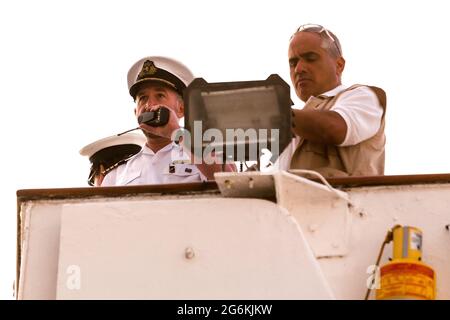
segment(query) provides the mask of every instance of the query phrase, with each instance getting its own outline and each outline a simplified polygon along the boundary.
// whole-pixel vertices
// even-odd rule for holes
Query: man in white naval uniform
[[[207,165],[203,162],[195,166],[190,150],[183,149],[182,144],[178,144],[171,140],[172,133],[180,128],[178,120],[184,116],[184,105],[182,97],[183,91],[194,78],[192,72],[180,62],[170,58],[157,56],[143,58],[135,63],[128,72],[128,89],[136,104],[134,111],[137,119],[144,112],[154,111],[163,106],[171,110],[167,125],[155,127],[141,122],[140,127],[144,133],[147,140],[141,151],[124,163],[108,173],[103,180],[102,186],[180,183],[205,181],[214,179],[214,172],[222,171],[222,164],[216,164]],[[230,165],[224,165],[225,171],[234,171],[234,167]]]

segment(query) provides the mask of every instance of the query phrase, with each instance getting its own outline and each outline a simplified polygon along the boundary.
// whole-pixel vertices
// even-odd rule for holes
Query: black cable
[[[397,228],[399,226],[397,225],[395,226],[389,230],[381,246],[377,259],[374,270],[374,272],[376,272],[379,266],[380,261],[384,250],[385,245],[392,241],[393,239],[393,229]],[[364,300],[368,300],[368,298],[370,294],[371,288],[375,280],[375,276],[373,276],[371,286],[368,287]]]
[[[117,134],[117,136],[120,136],[126,133],[136,130],[140,129],[140,127],[136,127],[138,128],[131,129],[121,133]]]

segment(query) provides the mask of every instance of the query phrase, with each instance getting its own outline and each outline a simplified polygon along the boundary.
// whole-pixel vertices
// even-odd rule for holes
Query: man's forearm
[[[294,125],[293,132],[297,135],[307,140],[311,140],[311,141],[325,144],[338,145],[344,141],[346,135],[347,127],[345,121],[337,112],[331,111],[307,110],[293,110],[294,115],[293,120]]]

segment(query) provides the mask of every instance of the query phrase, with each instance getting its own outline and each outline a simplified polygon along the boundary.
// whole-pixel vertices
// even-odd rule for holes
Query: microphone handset
[[[138,118],[138,122],[139,124],[144,123],[151,126],[155,127],[162,126],[168,123],[168,121],[170,116],[170,112],[168,108],[164,107],[161,107],[157,109],[158,110],[142,113]]]
[[[156,111],[145,112],[141,114],[138,118],[138,122],[139,124],[144,123],[151,126],[155,127],[162,126],[168,123],[168,121],[170,116],[170,112],[168,108],[161,106],[161,107],[155,110]],[[117,134],[117,136],[119,136],[132,131],[140,129],[140,127],[136,127],[138,128],[131,129],[121,133]]]

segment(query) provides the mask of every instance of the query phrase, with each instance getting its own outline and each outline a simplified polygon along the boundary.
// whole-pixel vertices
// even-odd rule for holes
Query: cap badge
[[[138,76],[136,81],[147,78],[153,75],[157,72],[157,68],[154,64],[153,61],[147,60],[146,60],[143,65],[141,70]]]

